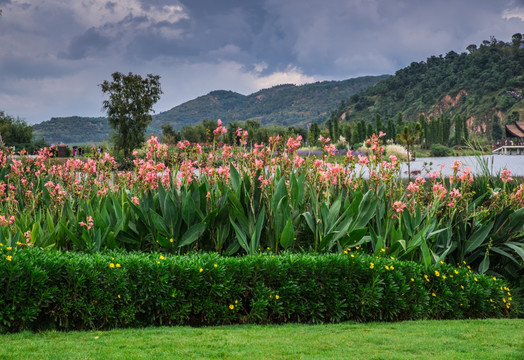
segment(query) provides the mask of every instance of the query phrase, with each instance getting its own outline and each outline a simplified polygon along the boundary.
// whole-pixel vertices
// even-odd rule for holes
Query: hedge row
[[[287,322],[316,323],[349,321],[391,321],[426,318],[434,319],[499,317],[510,316],[513,308],[510,291],[503,280],[472,273],[465,267],[459,268],[443,263],[427,272],[417,263],[394,260],[387,257],[377,258],[351,252],[347,254],[314,255],[310,254],[257,255],[240,257],[221,257],[215,254],[194,254],[182,256],[120,252],[92,254],[72,253],[23,248],[13,249],[2,246],[0,252],[0,331],[103,329],[165,325],[191,325],[196,326],[241,323],[283,323]]]

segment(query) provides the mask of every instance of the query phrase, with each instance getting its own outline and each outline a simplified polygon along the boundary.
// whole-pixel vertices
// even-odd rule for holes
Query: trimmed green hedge
[[[450,319],[510,316],[513,308],[510,291],[503,280],[472,273],[466,268],[456,268],[443,263],[427,272],[416,263],[349,253],[345,254],[316,255],[308,254],[259,255],[239,257],[221,257],[215,254],[194,254],[182,256],[136,253],[110,253],[88,254],[47,251],[30,248],[9,249],[4,246],[0,250],[0,332],[55,329],[64,330],[89,329],[105,329],[162,325],[211,325],[241,323],[280,323],[291,322],[312,323],[353,321],[391,321],[426,318],[438,319],[445,318]]]

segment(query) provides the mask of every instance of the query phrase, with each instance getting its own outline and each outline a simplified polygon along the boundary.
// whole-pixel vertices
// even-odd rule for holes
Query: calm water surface
[[[481,173],[481,167],[479,163],[479,158],[474,156],[460,156],[458,157],[438,157],[418,158],[410,164],[411,166],[411,171],[421,171],[422,176],[426,174],[427,170],[434,171],[440,169],[441,164],[445,166],[441,171],[446,175],[451,175],[453,171],[451,166],[456,160],[460,160],[462,163],[462,168],[470,167],[474,175],[477,175]],[[486,164],[492,175],[496,175],[501,172],[504,168],[511,170],[512,175],[519,176],[524,176],[524,155],[487,155],[480,157]],[[407,164],[403,163],[401,167],[403,176],[407,176]]]

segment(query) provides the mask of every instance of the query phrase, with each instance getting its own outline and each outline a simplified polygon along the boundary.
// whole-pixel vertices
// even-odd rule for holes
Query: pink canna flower
[[[400,213],[404,211],[404,208],[406,208],[406,204],[405,204],[401,201],[395,201],[392,207],[393,209],[396,213]]]
[[[500,177],[503,182],[506,183],[513,180],[513,178],[511,176],[511,170],[504,168],[501,173]]]

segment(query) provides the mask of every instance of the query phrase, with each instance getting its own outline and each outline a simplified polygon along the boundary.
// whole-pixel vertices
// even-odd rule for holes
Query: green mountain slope
[[[298,86],[292,85],[282,85],[262,90],[248,96],[229,91],[219,90],[200,97],[153,116],[153,121],[149,128],[148,133],[161,134],[161,126],[165,123],[171,124],[176,130],[185,125],[193,125],[200,122],[204,119],[221,119],[226,123],[237,120],[257,119],[264,125],[272,124],[281,125],[295,125],[304,126],[308,123],[315,121],[321,122],[325,120],[331,109],[339,105],[341,101],[389,77],[389,75],[369,76],[341,81],[326,81]],[[44,137],[47,143],[79,143],[100,142],[109,138],[110,129],[105,118],[85,118],[73,117],[55,118],[33,126],[35,137],[39,138]]]
[[[458,54],[452,51],[444,56],[432,56],[424,62],[416,62],[396,72],[394,76],[350,98],[347,108],[339,114],[350,122],[374,119],[377,114],[383,118],[391,118],[401,111],[407,120],[417,121],[421,113],[436,117],[443,114],[451,117],[458,114],[467,116],[469,129],[481,135],[489,131],[493,117],[497,115],[503,124],[524,118],[524,103],[522,92],[524,85],[524,48],[517,43],[504,43],[493,38],[489,41],[485,41],[478,47],[474,45],[467,46],[469,53]]]

